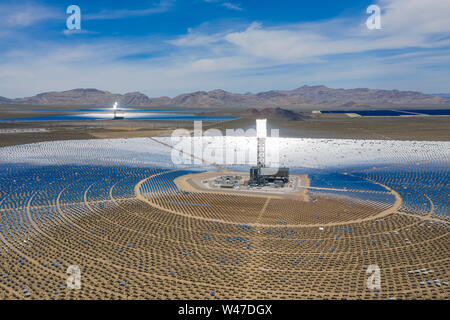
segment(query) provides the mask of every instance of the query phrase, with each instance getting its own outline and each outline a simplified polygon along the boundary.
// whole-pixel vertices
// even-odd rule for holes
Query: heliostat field
[[[449,299],[449,205],[449,174],[450,146],[448,142],[423,142],[407,141],[267,138],[267,147],[279,145],[282,164],[290,167],[292,176],[299,176],[301,197],[289,196],[275,191],[206,189],[201,182],[208,177],[240,172],[247,174],[248,165],[222,163],[219,158],[174,164],[171,138],[124,139],[45,142],[0,148],[0,256],[0,299],[343,299]],[[190,141],[216,155],[226,153],[224,148],[248,150],[250,155],[256,147],[255,139],[247,137],[203,137],[203,141]]]

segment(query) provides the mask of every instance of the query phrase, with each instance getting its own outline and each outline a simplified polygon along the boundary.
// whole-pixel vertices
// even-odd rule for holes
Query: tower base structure
[[[270,184],[274,184],[282,187],[289,182],[289,168],[268,168],[255,166],[250,169],[250,178],[248,184],[251,186],[266,186]]]

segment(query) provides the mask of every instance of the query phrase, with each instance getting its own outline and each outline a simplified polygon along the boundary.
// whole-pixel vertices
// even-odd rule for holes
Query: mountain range
[[[170,106],[196,108],[219,108],[223,107],[244,108],[266,108],[287,107],[293,109],[300,109],[304,107],[319,106],[338,107],[359,109],[371,107],[415,105],[450,106],[450,99],[439,96],[431,95],[413,91],[383,90],[362,88],[352,89],[334,89],[323,86],[305,86],[292,90],[275,90],[257,93],[248,93],[244,94],[233,93],[218,89],[207,92],[203,91],[181,94],[173,98],[167,97],[151,98],[141,92],[132,92],[124,94],[117,94],[96,89],[75,89],[66,91],[41,93],[31,97],[11,99],[0,97],[0,104],[57,106],[110,106],[117,100],[122,107],[161,107]]]
[[[439,93],[437,94],[433,94],[433,96],[437,96],[445,98],[450,99],[450,93]]]

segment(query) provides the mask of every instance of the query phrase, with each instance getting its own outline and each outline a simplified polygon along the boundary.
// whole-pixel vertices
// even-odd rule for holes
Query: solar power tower
[[[119,116],[117,115],[118,107],[118,102],[115,102],[113,106],[113,110],[114,114],[113,116],[113,120],[121,120],[125,118],[123,116]]]
[[[118,104],[116,101],[113,106],[114,115],[114,119],[118,118],[117,117],[117,110]]]
[[[257,119],[256,121],[256,125],[257,147],[257,165],[260,169],[265,167],[265,151],[267,132],[267,119]]]
[[[249,185],[258,186],[263,186],[267,185],[271,183],[282,187],[289,182],[289,168],[276,168],[266,167],[266,149],[267,127],[267,119],[257,119],[256,122],[257,153],[257,165],[250,168],[250,174]]]

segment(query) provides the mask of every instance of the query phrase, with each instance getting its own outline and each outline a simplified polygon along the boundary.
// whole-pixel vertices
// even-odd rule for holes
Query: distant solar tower
[[[257,119],[256,122],[256,126],[257,148],[257,165],[260,169],[261,168],[265,167],[265,148],[267,133],[267,119]]]
[[[116,101],[113,106],[114,114],[114,119],[117,119],[117,110],[118,104]]]

